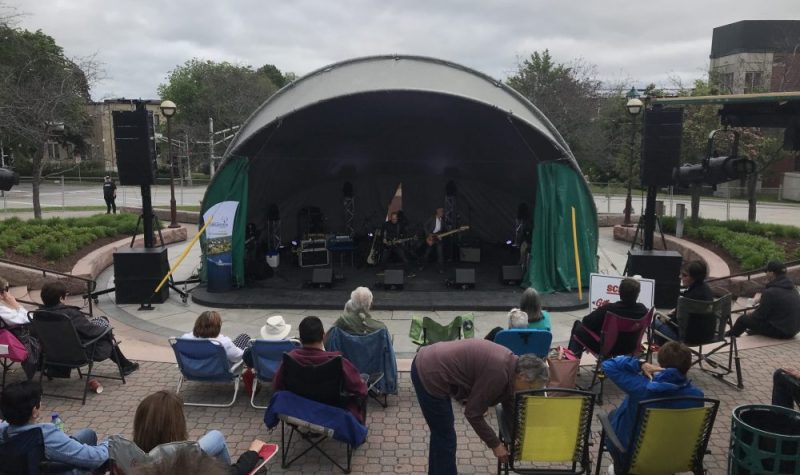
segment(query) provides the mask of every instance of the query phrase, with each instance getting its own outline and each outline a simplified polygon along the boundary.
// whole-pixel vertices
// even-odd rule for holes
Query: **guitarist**
[[[443,273],[444,269],[443,244],[438,234],[445,232],[444,209],[440,207],[435,210],[435,214],[424,223],[424,230],[427,236],[428,247],[425,251],[420,268],[421,272],[427,263],[431,252],[435,247],[437,258],[438,273]]]
[[[391,255],[397,256],[399,260],[403,262],[404,266],[408,265],[408,260],[406,256],[403,244],[395,241],[405,238],[405,226],[399,220],[398,212],[392,212],[388,221],[384,223],[383,230],[383,250],[381,262],[385,266]]]

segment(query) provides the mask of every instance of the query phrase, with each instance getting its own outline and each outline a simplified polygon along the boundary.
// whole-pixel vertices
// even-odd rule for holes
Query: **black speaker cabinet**
[[[628,276],[636,275],[655,280],[654,299],[655,306],[661,308],[675,308],[680,291],[680,274],[682,263],[682,257],[678,252],[654,250],[650,251],[640,250],[630,250],[628,260]]]
[[[521,283],[523,276],[523,270],[521,266],[517,265],[513,265],[509,266],[505,265],[501,267],[501,281],[506,285],[518,285]]]
[[[668,186],[673,184],[673,169],[679,165],[681,148],[683,109],[679,108],[660,108],[646,111],[644,128],[643,149],[641,164],[641,182],[643,186]]]
[[[481,253],[481,249],[477,247],[459,247],[459,261],[467,263],[480,263]]]
[[[170,271],[167,248],[125,248],[114,253],[113,257],[114,269],[116,304],[139,304],[147,302],[156,303],[162,303],[169,297],[169,287],[165,284],[157,294],[153,295],[154,290],[163,277]]]
[[[333,269],[328,267],[329,268],[317,268],[313,269],[312,276],[312,286],[321,288],[326,287],[331,287],[333,280]]]
[[[475,273],[475,269],[469,268],[456,268],[455,271],[455,278],[454,282],[455,286],[464,289],[474,288],[476,283]]]
[[[384,278],[383,283],[385,289],[403,289],[404,285],[404,271],[401,269],[386,269],[384,274]]]
[[[120,185],[148,185],[155,184],[156,158],[155,142],[152,113],[146,110],[143,104],[139,104],[135,111],[112,111],[116,159]]]

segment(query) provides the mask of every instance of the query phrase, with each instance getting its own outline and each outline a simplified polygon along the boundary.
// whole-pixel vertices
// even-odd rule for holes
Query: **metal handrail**
[[[764,268],[747,271],[727,276],[719,277],[711,279],[706,279],[706,283],[710,283],[730,279],[736,277],[746,276],[748,281],[752,275],[765,272]],[[783,263],[785,267],[789,267],[800,264],[800,259]]]
[[[83,297],[88,299],[89,307],[89,315],[93,317],[93,310],[92,299],[90,294],[95,291],[97,284],[95,280],[88,278],[65,273],[32,265],[9,260],[8,259],[0,258],[0,263],[3,263],[34,270],[42,272],[42,276],[45,277],[49,274],[52,275],[57,275],[65,278],[78,280],[84,282],[87,288],[86,296]],[[22,302],[34,305],[39,305],[34,302],[26,301],[23,300]]]

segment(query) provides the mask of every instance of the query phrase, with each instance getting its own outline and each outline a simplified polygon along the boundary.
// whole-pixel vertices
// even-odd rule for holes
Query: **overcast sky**
[[[93,86],[93,98],[157,98],[157,86],[165,81],[169,71],[193,57],[258,66],[269,63],[301,76],[325,65],[354,57],[377,54],[414,54],[440,58],[463,64],[502,80],[512,73],[519,59],[548,48],[557,61],[567,63],[579,57],[596,68],[598,78],[643,87],[650,83],[669,88],[674,77],[687,81],[703,76],[708,67],[712,28],[745,19],[800,19],[800,0],[673,0],[668,2],[601,0],[301,0],[280,1],[248,0],[210,1],[174,0],[0,0],[23,15],[17,25],[30,30],[40,29],[52,36],[71,58],[94,55],[101,64],[105,78]]]

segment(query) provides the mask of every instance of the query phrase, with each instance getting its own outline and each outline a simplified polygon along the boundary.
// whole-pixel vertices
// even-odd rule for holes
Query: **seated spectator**
[[[133,469],[132,475],[161,475],[184,474],[225,475],[236,473],[242,473],[246,474],[249,472],[234,472],[231,465],[231,470],[216,459],[207,454],[203,453],[199,455],[191,450],[181,449],[156,461],[140,465]]]
[[[657,354],[658,366],[627,356],[619,356],[604,361],[602,367],[605,373],[620,389],[626,393],[626,397],[616,410],[610,414],[610,421],[623,447],[627,447],[634,430],[634,424],[639,401],[648,399],[672,397],[704,397],[703,391],[693,385],[686,375],[691,365],[692,355],[688,347],[679,342],[671,341],[662,346]],[[684,403],[664,405],[658,407],[678,408],[694,407],[698,405]],[[616,463],[619,455],[609,443],[609,450]]]
[[[646,315],[648,311],[647,307],[637,301],[640,290],[640,285],[638,281],[632,278],[624,278],[619,285],[619,301],[603,305],[594,310],[580,321],[575,321],[569,341],[569,348],[576,356],[581,357],[584,347],[572,337],[577,335],[588,348],[596,352],[600,352],[600,343],[585,330],[588,330],[600,336],[606,313],[611,312],[624,318],[640,319]]]
[[[174,392],[162,390],[148,396],[141,401],[135,412],[133,427],[134,443],[145,452],[149,452],[158,445],[174,442],[186,441],[188,437],[186,422],[183,410],[183,400]],[[231,465],[229,451],[222,433],[217,430],[211,430],[196,442],[203,452],[218,459],[227,466]],[[258,452],[265,443],[256,439],[251,445],[249,450],[242,455],[234,467],[239,467],[234,471],[232,466],[231,473],[247,473],[255,467],[258,461]]]
[[[317,365],[325,362],[337,356],[341,356],[341,352],[329,352],[324,350],[323,342],[324,332],[323,324],[319,318],[314,316],[308,316],[301,321],[298,328],[301,347],[292,350],[287,354],[303,365]],[[349,360],[342,358],[342,366],[344,381],[344,392],[363,397],[367,395],[367,387],[357,368]],[[283,375],[283,368],[281,364],[276,372],[272,384],[274,391],[284,390]],[[348,404],[347,408],[362,424],[364,422],[360,407],[357,401],[353,400]]]
[[[212,339],[220,342],[225,350],[228,360],[233,364],[243,360],[248,367],[252,367],[252,359],[248,345],[250,338],[247,334],[239,334],[234,341],[226,336],[221,334],[221,327],[222,323],[220,314],[216,311],[204,311],[198,317],[195,322],[192,332],[183,334],[181,338],[196,339]]]
[[[529,319],[527,314],[518,308],[513,308],[508,314],[509,319],[508,326],[509,329],[527,329]],[[490,331],[485,338],[487,340],[493,341],[498,333],[504,329],[501,327],[496,327]]]
[[[344,314],[335,321],[333,325],[350,334],[361,335],[371,333],[377,330],[387,328],[385,324],[373,318],[369,313],[373,300],[373,295],[369,288],[365,287],[358,287],[351,292],[350,300],[345,305],[344,310]]]
[[[766,265],[766,274],[769,280],[760,297],[757,308],[749,314],[746,313],[737,319],[730,333],[737,337],[746,331],[751,334],[756,334],[778,339],[792,339],[800,330],[800,295],[791,279],[786,274],[786,267],[782,262],[772,261]]]
[[[793,409],[793,404],[800,406],[800,372],[786,368],[775,370],[773,377],[772,405],[780,406]]]
[[[714,296],[712,290],[705,281],[707,274],[707,267],[705,263],[698,260],[690,262],[681,272],[681,284],[685,289],[682,294],[683,297],[694,300],[701,301],[714,301]],[[655,323],[655,329],[671,340],[677,340],[679,337],[678,331],[677,314],[675,308],[665,316],[657,315],[658,320]],[[668,340],[656,334],[656,342],[661,345]]]
[[[286,323],[283,317],[279,315],[275,315],[267,318],[265,325],[261,326],[260,333],[262,339],[275,341],[286,340],[291,332],[292,326]]]
[[[91,320],[77,307],[65,305],[67,290],[65,284],[59,281],[46,282],[41,290],[41,297],[43,304],[42,309],[66,315],[73,323],[79,337],[83,341],[90,341],[103,333],[108,326],[108,320],[99,317]],[[139,368],[139,364],[128,360],[119,348],[115,352],[112,340],[113,335],[110,331],[106,338],[100,340],[95,344],[94,361],[102,361],[109,359],[119,365],[124,375],[129,375]]]
[[[52,423],[37,423],[42,414],[41,401],[42,392],[41,387],[38,383],[26,381],[6,385],[0,404],[0,409],[7,422],[0,422],[0,444],[27,430],[37,427],[41,428],[44,440],[45,458],[50,461],[67,464],[88,471],[97,469],[107,462],[109,456],[107,440],[97,444],[97,437],[95,431],[88,429],[82,429],[70,436],[60,430]]]
[[[32,335],[31,328],[26,309],[16,301],[15,297],[9,292],[10,284],[6,279],[0,277],[0,318],[4,326],[25,346],[28,356],[26,360],[21,365],[26,374],[27,379],[31,380],[36,372],[39,359],[41,352],[41,347],[39,341]]]
[[[528,287],[522,294],[519,308],[528,315],[528,328],[533,329],[539,329],[551,331],[551,323],[549,311],[542,310],[541,300],[538,293],[533,287]]]

